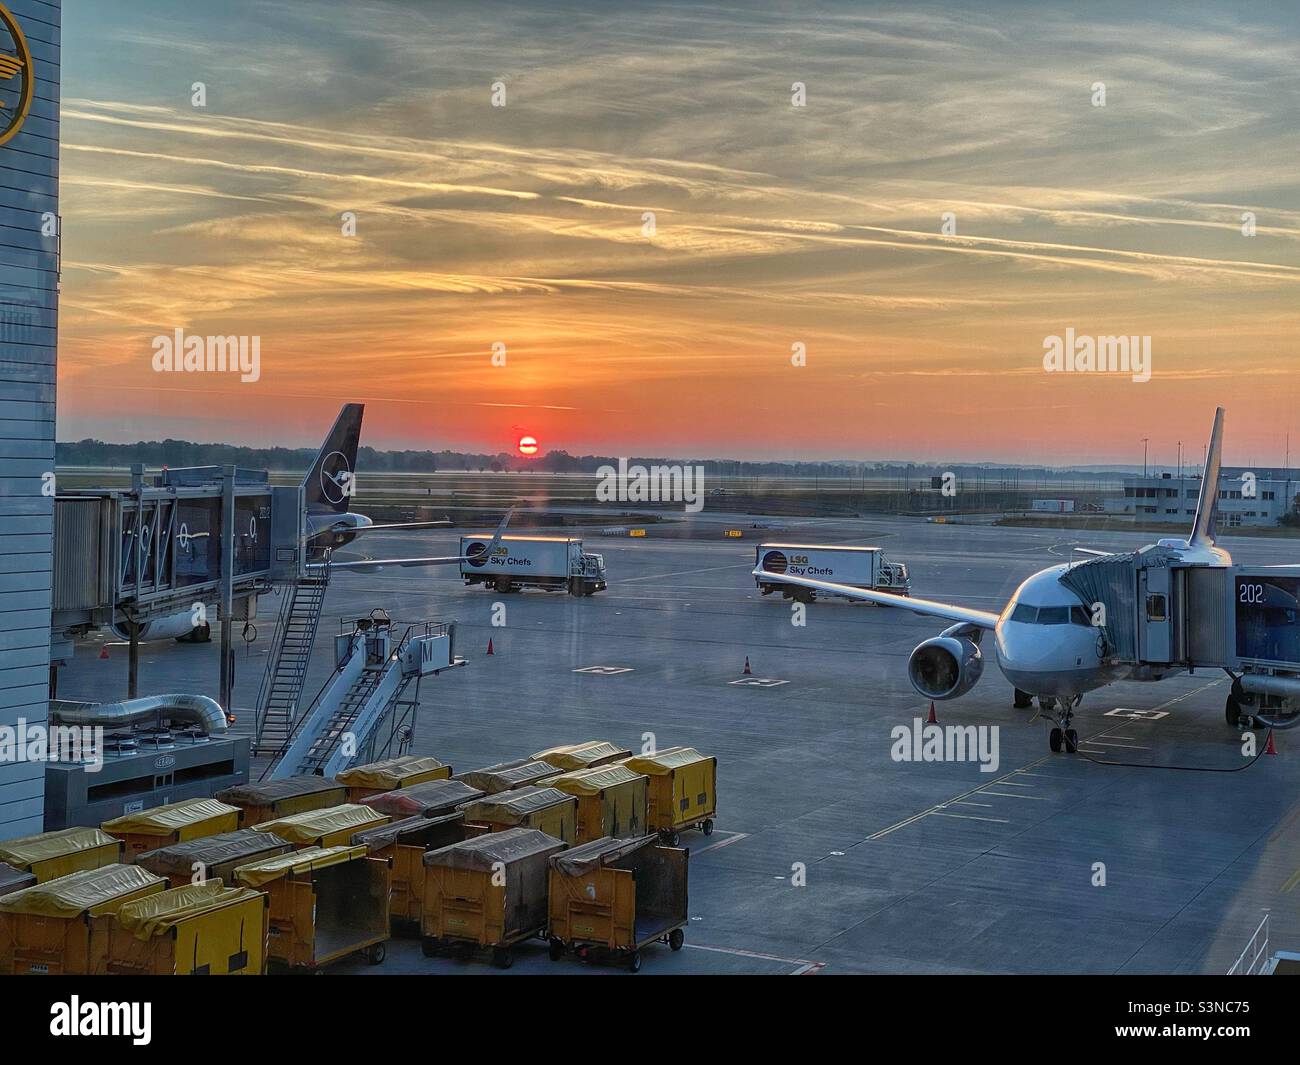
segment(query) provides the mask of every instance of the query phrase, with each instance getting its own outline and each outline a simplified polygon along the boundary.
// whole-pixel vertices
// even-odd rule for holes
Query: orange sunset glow
[[[1141,462],[1141,437],[1151,437],[1152,461],[1173,462],[1176,441],[1198,441],[1216,403],[1228,408],[1231,461],[1281,463],[1298,398],[1294,351],[1300,327],[1300,213],[1295,102],[1296,38],[1190,11],[1089,10],[1085,33],[1065,7],[1035,14],[994,4],[977,13],[830,5],[812,21],[787,8],[693,9],[377,4],[352,18],[333,5],[248,5],[245,17],[104,2],[68,22],[64,44],[59,440],[178,438],[266,445],[313,445],[342,400],[367,403],[366,443],[378,447],[513,450],[523,423],[545,452],[726,457],[940,458],[947,455],[1031,463]],[[179,328],[187,333],[260,336],[260,379],[155,371],[150,340]],[[1044,338],[1065,332],[1151,337],[1151,378],[1043,371]]]

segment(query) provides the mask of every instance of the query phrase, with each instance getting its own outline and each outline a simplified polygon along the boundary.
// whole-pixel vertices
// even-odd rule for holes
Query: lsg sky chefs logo
[[[0,146],[19,133],[33,102],[35,81],[31,55],[25,38],[16,20],[6,7],[0,5],[0,113]]]

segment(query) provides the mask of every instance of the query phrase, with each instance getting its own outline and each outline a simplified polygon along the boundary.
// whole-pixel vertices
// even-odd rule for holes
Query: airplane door
[[[1173,661],[1173,630],[1171,580],[1172,570],[1166,566],[1144,568],[1141,572],[1143,593],[1141,607],[1143,642],[1142,661],[1152,663],[1168,663]]]

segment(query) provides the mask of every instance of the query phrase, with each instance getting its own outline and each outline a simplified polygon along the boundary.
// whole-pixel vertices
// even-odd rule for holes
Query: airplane
[[[1051,714],[1057,723],[1048,737],[1051,751],[1075,753],[1079,742],[1072,718],[1085,693],[1122,680],[1155,681],[1182,671],[1180,664],[1135,664],[1118,662],[1109,654],[1105,635],[1095,621],[1094,607],[1062,580],[1082,563],[1071,562],[1046,568],[1021,582],[1004,608],[997,613],[796,576],[755,569],[752,574],[760,579],[906,610],[955,623],[938,636],[919,643],[908,660],[908,677],[914,689],[926,699],[943,700],[963,696],[980,679],[985,661],[980,645],[984,633],[992,633],[995,663],[1015,689],[1015,709],[1027,709],[1037,696],[1041,713]],[[1232,565],[1230,554],[1214,542],[1214,519],[1217,506],[1224,410],[1219,406],[1215,414],[1192,530],[1186,540],[1162,539],[1146,550],[1156,550],[1173,563],[1223,569]],[[1234,726],[1242,712],[1238,680],[1234,677],[1234,695],[1230,695],[1225,715]],[[1123,559],[1124,554],[1077,548],[1093,558]],[[1287,727],[1298,719],[1277,724],[1255,713],[1255,720],[1270,726]]]
[[[376,524],[368,516],[350,510],[356,490],[355,468],[365,404],[349,403],[343,405],[302,482],[305,506],[302,540],[310,559],[306,569],[319,571],[328,565],[331,570],[346,569],[370,570],[385,566],[430,566],[459,564],[465,557],[460,555],[350,561],[342,562],[331,559],[334,549],[352,543],[360,534],[381,531],[423,529],[450,526],[450,519]],[[141,623],[137,638],[141,642],[174,639],[183,642],[207,642],[210,638],[209,624],[194,625],[191,606],[183,610]],[[486,549],[491,550],[499,544],[513,513],[513,509],[507,512]],[[191,542],[208,536],[207,532],[183,533],[181,548],[190,549]],[[129,631],[116,620],[108,627],[120,639],[129,640]]]

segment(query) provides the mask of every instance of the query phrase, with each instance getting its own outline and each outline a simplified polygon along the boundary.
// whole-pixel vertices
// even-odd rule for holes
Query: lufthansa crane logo
[[[34,80],[31,54],[24,35],[16,20],[6,7],[0,4],[0,22],[5,32],[0,34],[0,145],[10,140],[21,128],[30,110],[34,94]]]
[[[347,457],[339,451],[333,451],[323,460],[320,471],[321,490],[326,500],[332,504],[342,503],[346,497],[354,494],[350,464]]]

